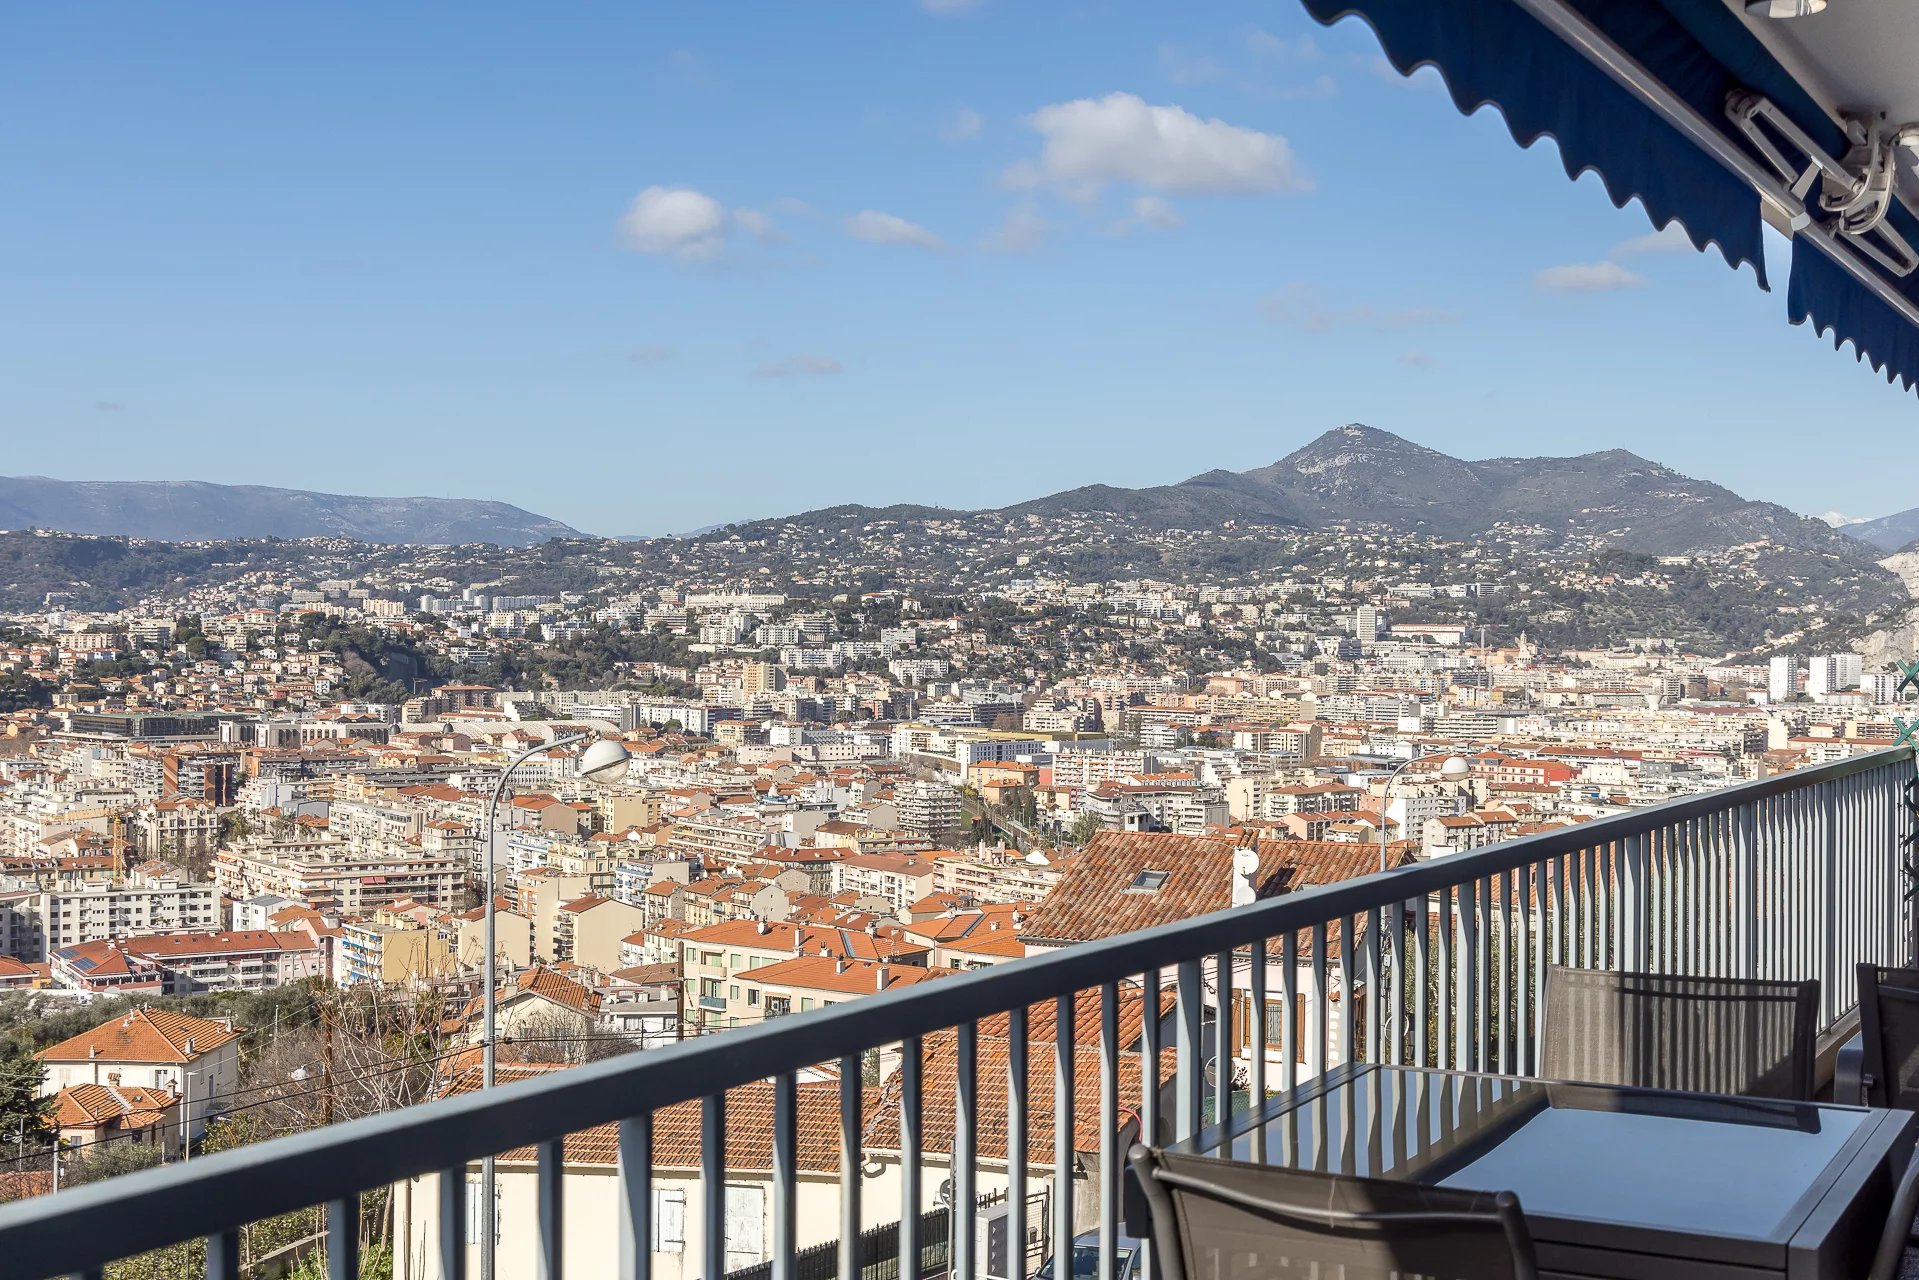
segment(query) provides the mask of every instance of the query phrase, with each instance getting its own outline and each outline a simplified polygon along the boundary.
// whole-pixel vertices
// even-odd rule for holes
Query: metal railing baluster
[[[1258,1108],[1266,1095],[1266,1059],[1269,1046],[1267,948],[1265,939],[1255,939],[1249,947],[1249,1014],[1248,1037],[1250,1042],[1248,1091],[1250,1107]],[[1254,1161],[1263,1159],[1263,1125],[1254,1128]]]
[[[1444,885],[1439,891],[1438,952],[1438,966],[1433,979],[1437,1009],[1435,1047],[1435,1065],[1442,1068],[1458,1066],[1456,1011],[1453,976],[1455,960],[1454,888]]]
[[[555,1138],[539,1144],[537,1149],[536,1180],[539,1249],[538,1253],[537,1280],[561,1280],[564,1254],[564,1138]]]
[[[1385,908],[1381,922],[1387,931],[1384,939],[1389,991],[1387,1008],[1389,1012],[1385,1032],[1386,1052],[1381,1061],[1397,1065],[1407,1062],[1406,1011],[1407,985],[1405,979],[1405,926],[1408,903],[1400,902]]]
[[[1476,911],[1477,885],[1464,885],[1458,899],[1459,943],[1456,960],[1454,1029],[1456,1069],[1465,1071],[1478,1070],[1480,1061],[1478,1046],[1480,1035],[1478,1001],[1480,934]]]
[[[435,1175],[438,1204],[437,1245],[441,1280],[463,1280],[466,1272],[467,1248],[465,1236],[468,1192],[465,1169],[444,1169]],[[210,1251],[208,1279],[215,1280]]]
[[[1428,1023],[1431,1006],[1429,991],[1430,969],[1433,957],[1430,937],[1433,917],[1429,899],[1422,897],[1409,901],[1412,937],[1410,985],[1412,992],[1412,1064],[1422,1068],[1437,1064],[1429,1056],[1429,1040]]]
[[[1370,1004],[1374,994],[1368,991],[1361,993],[1358,978],[1360,970],[1354,954],[1364,945],[1358,930],[1358,918],[1349,914],[1340,920],[1339,965],[1339,993],[1340,1001],[1338,1051],[1340,1063],[1351,1063],[1357,1061],[1356,1049],[1357,1033],[1360,1021],[1359,1002],[1363,997]]]
[[[1053,1161],[1053,1275],[1071,1276],[1075,1219],[1074,1206],[1074,1138],[1076,1054],[1075,1037],[1076,994],[1070,992],[1057,997],[1054,1064]],[[1199,963],[1192,962],[1196,974]]]
[[[955,1070],[955,1128],[950,1161],[952,1227],[949,1233],[949,1273],[956,1277],[974,1275],[973,1247],[978,1196],[976,1191],[978,1094],[977,1075],[977,1024],[968,1022],[957,1028]]]
[[[1311,1075],[1315,1079],[1324,1074],[1328,1063],[1329,1040],[1327,1018],[1329,1005],[1327,951],[1328,943],[1328,929],[1325,922],[1313,925],[1311,948],[1312,993],[1314,1004],[1312,1024],[1313,1034],[1309,1042]]]
[[[1020,1004],[1008,1012],[1007,1054],[1008,1058],[1006,1143],[1008,1160],[1009,1254],[1020,1276],[1028,1275],[1031,1264],[1027,1249],[1028,1164],[1029,1160],[1027,1097],[1029,1067],[1028,1054],[1028,1009]]]
[[[714,1280],[725,1275],[726,1232],[725,1227],[726,1155],[726,1101],[724,1093],[713,1093],[703,1097],[701,1108],[701,1151],[702,1265],[703,1275]]]
[[[1297,934],[1289,930],[1282,935],[1281,946],[1282,1033],[1281,1038],[1281,1089],[1289,1091],[1298,1084],[1297,1066],[1301,1048],[1299,1041],[1301,1027],[1298,980]]]
[[[1223,1121],[1230,1113],[1230,1098],[1232,1086],[1232,1064],[1236,1045],[1233,1036],[1233,1002],[1236,994],[1233,956],[1232,952],[1221,952],[1212,956],[1215,994],[1214,1007],[1213,1054],[1214,1076],[1211,1088],[1214,1120]]]
[[[790,1071],[774,1076],[774,1104],[772,1170],[773,1189],[772,1280],[795,1280],[793,1262],[796,1239],[796,1216],[798,1157],[797,1078]]]
[[[651,1272],[653,1221],[652,1190],[652,1113],[644,1112],[618,1121],[617,1133],[618,1150],[617,1159],[618,1197],[616,1208],[619,1219],[620,1276],[649,1280]]]
[[[236,1228],[210,1236],[206,1239],[205,1268],[205,1280],[239,1280],[241,1256],[241,1234]],[[454,1280],[450,1275],[445,1280]]]
[[[1200,965],[1196,959],[1180,962],[1176,969],[1175,1078],[1174,1140],[1182,1141],[1197,1134],[1201,1126],[1203,1078],[1203,1009]]]
[[[359,1231],[360,1202],[358,1194],[334,1200],[328,1205],[326,1217],[326,1253],[329,1280],[360,1280]]]
[[[922,1184],[923,1136],[922,1117],[923,1043],[920,1037],[912,1037],[902,1042],[900,1064],[898,1069],[900,1125],[900,1215],[898,1233],[898,1263],[900,1280],[917,1280],[923,1273],[924,1261],[919,1229],[923,1207]]]
[[[1115,983],[1102,985],[1100,996],[1099,1056],[1100,1060],[1099,1147],[1100,1190],[1098,1240],[1101,1277],[1117,1275],[1118,1224],[1120,1189],[1120,1155],[1118,1147],[1119,1097],[1118,991]],[[956,1275],[969,1277],[970,1271],[961,1270]],[[1223,1055],[1223,1061],[1230,1064],[1231,1058]]]
[[[862,1230],[861,1185],[863,1154],[863,1054],[849,1053],[840,1058],[840,1229],[838,1247],[838,1280],[861,1280],[863,1262],[859,1255],[859,1242]]]

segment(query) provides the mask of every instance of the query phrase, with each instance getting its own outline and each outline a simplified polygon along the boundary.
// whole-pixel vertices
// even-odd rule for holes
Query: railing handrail
[[[971,1023],[1068,992],[1077,992],[1413,900],[1499,874],[1913,759],[1914,748],[1900,745],[1834,762],[1298,892],[954,976],[928,988],[915,985],[725,1033],[723,1045],[698,1039],[559,1071],[499,1089],[457,1096],[0,1206],[0,1252],[10,1273],[33,1276],[82,1271],[113,1260],[444,1169],[458,1168],[482,1157],[668,1107],[877,1047]]]

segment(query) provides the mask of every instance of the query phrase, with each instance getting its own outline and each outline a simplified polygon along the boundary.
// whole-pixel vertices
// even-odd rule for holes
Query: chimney
[[[844,974],[848,966],[846,960],[842,958],[835,961],[835,974]],[[823,948],[823,954],[826,954]]]
[[[89,1045],[88,1054],[89,1059],[93,1059],[99,1057],[99,1049],[97,1045]]]
[[[770,925],[763,919],[759,919],[756,924],[756,933],[763,936],[770,933]]]
[[[1230,874],[1230,904],[1235,907],[1249,905],[1257,899],[1258,894],[1256,880],[1259,864],[1256,833],[1246,832],[1239,837],[1232,855]]]
[[[883,992],[887,987],[888,967],[882,964],[877,967],[876,974],[876,990]]]

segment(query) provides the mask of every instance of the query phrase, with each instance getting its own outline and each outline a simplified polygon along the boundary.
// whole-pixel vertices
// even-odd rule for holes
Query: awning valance
[[[1593,170],[1617,206],[1639,198],[1656,227],[1677,221],[1697,249],[1715,246],[1732,266],[1750,264],[1763,288],[1767,283],[1761,243],[1762,199],[1777,225],[1796,228],[1788,306],[1790,319],[1855,344],[1863,357],[1910,387],[1919,375],[1919,272],[1902,275],[1854,249],[1852,241],[1827,229],[1817,203],[1822,185],[1846,176],[1829,159],[1823,175],[1796,182],[1810,155],[1845,158],[1856,142],[1779,62],[1725,0],[1302,0],[1322,24],[1356,14],[1374,29],[1389,61],[1403,74],[1429,64],[1438,70],[1462,113],[1494,104],[1521,146],[1551,136],[1569,177]],[[1772,120],[1789,124],[1798,146],[1777,141],[1763,149],[1728,113],[1728,103],[1738,94],[1764,99]],[[1919,222],[1895,199],[1884,225],[1919,245]]]

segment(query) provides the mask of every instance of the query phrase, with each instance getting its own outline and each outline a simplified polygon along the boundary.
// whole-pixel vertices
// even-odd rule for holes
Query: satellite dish
[[[1250,847],[1241,847],[1235,850],[1233,858],[1233,865],[1235,872],[1241,875],[1250,877],[1257,872],[1259,864],[1259,856],[1256,850]]]

